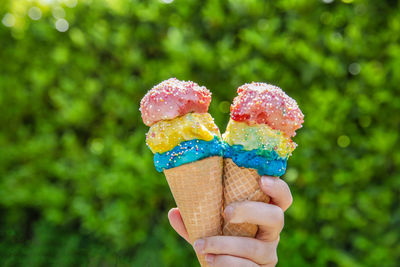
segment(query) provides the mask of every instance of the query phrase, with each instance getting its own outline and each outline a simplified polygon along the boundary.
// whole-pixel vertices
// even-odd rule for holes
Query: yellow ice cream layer
[[[246,123],[242,122],[238,122],[231,119],[228,124],[226,131],[223,136],[224,141],[230,145],[242,145],[244,150],[250,151],[256,149],[272,151],[273,149],[281,158],[286,158],[291,155],[292,151],[295,149],[296,145],[291,139],[278,130],[274,130],[265,124],[256,124],[251,126]]]
[[[172,149],[180,143],[186,141],[196,139],[210,141],[216,136],[220,137],[220,133],[218,128],[215,124],[213,119],[209,113],[189,113],[171,120],[160,121],[151,126],[146,136],[146,140],[147,144],[153,153],[163,153]]]

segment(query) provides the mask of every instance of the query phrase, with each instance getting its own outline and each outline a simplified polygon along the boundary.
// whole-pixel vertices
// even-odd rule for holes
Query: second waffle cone
[[[237,166],[230,158],[225,158],[224,161],[223,175],[224,191],[224,208],[228,205],[233,202],[245,201],[245,200],[269,203],[270,199],[268,196],[263,193],[259,186],[259,182],[260,176],[255,169],[246,168]],[[247,223],[236,224],[224,222],[223,229],[223,235],[232,236],[255,237],[258,230],[258,225]]]

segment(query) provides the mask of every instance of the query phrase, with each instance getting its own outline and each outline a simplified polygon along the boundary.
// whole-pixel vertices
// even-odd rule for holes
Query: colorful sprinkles
[[[154,154],[154,163],[157,170],[161,172],[165,169],[173,168],[188,163],[208,157],[223,155],[223,148],[219,130],[210,114],[207,113],[211,98],[211,94],[208,89],[193,82],[189,81],[180,81],[175,78],[171,78],[153,87],[144,97],[141,102],[140,109],[144,123],[151,127],[146,136],[146,142]]]
[[[301,128],[304,121],[304,117],[295,100],[291,98],[278,87],[264,83],[254,83],[243,85],[237,89],[238,95],[234,100],[231,106],[231,118],[223,138],[226,143],[225,153],[225,157],[230,158],[240,167],[252,168],[256,169],[260,175],[266,175],[279,176],[283,175],[286,169],[286,163],[288,158],[297,145],[291,139],[297,129]]]
[[[283,90],[276,86],[264,83],[252,82],[254,83],[241,85],[237,90],[238,95],[234,100],[231,106],[231,119],[236,121],[245,122],[250,125],[257,124],[266,124],[273,129],[282,131],[284,133],[289,136],[294,136],[297,129],[301,128],[302,124],[304,121],[304,117],[295,100],[289,97]]]
[[[140,105],[140,109],[143,121],[147,126],[151,126],[157,122],[163,120],[170,120],[180,116],[182,116],[190,112],[203,113],[207,112],[211,99],[211,93],[205,86],[200,86],[196,83],[191,81],[181,81],[175,78],[171,78],[153,87],[142,99]]]
[[[151,126],[146,136],[146,142],[153,153],[163,153],[173,148],[183,141],[198,139],[208,141],[212,140],[216,136],[220,137],[220,133],[212,117],[209,113],[189,113],[182,116],[169,120],[160,121]]]
[[[219,138],[215,136],[211,141],[206,141],[197,139],[183,142],[178,145],[171,150],[164,153],[155,153],[154,158],[154,162],[157,171],[161,172],[165,169],[168,169],[180,166],[181,165],[199,160],[205,158],[213,156],[223,156],[223,142]]]

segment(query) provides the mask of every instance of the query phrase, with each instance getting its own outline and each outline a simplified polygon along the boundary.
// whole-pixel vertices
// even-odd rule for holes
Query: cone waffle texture
[[[221,235],[222,216],[221,214],[223,197],[222,180],[222,157],[214,156],[164,171],[167,180],[171,191],[182,216],[185,225],[188,232],[191,245],[197,239],[210,236]],[[208,266],[205,261],[204,255],[197,255],[200,262],[201,266]]]
[[[259,181],[260,177],[256,170],[254,169],[239,167],[229,158],[224,158],[224,171],[223,175],[224,189],[224,205],[226,206],[233,202],[243,201],[247,200],[252,201],[264,202],[268,203],[271,199],[263,193],[259,186]],[[225,223],[224,221],[223,230],[223,234],[227,236],[232,236],[255,237],[258,230],[258,226],[254,224],[244,223],[239,224]]]

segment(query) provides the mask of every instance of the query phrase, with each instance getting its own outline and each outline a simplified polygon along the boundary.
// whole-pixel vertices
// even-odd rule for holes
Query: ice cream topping
[[[170,120],[186,114],[190,112],[203,113],[207,112],[211,99],[211,93],[207,88],[191,81],[180,81],[175,78],[171,78],[155,86],[145,95],[141,101],[140,106],[143,121],[147,126],[151,126],[157,122],[163,120]]]
[[[211,141],[215,136],[220,137],[219,130],[215,124],[213,119],[209,113],[189,113],[185,115],[171,120],[160,121],[154,124],[150,129],[146,137],[146,141],[153,153],[162,153],[172,149],[181,142],[196,139],[208,141]]]
[[[295,100],[291,98],[278,87],[264,83],[252,83],[243,85],[237,89],[238,94],[231,107],[231,118],[236,121],[245,122],[250,125],[257,124],[266,124],[273,129],[282,131],[289,136],[294,136],[296,130],[300,128],[304,117]]]
[[[218,137],[214,137],[211,141],[207,141],[196,139],[188,141],[183,142],[174,147],[173,149],[163,153],[156,153],[154,156],[154,163],[156,167],[157,171],[161,172],[165,169],[168,169],[180,166],[181,165],[199,160],[205,158],[213,156],[223,156],[223,143]]]
[[[274,151],[270,151],[254,150],[248,151],[243,149],[243,146],[239,145],[232,145],[234,146],[225,145],[224,157],[232,159],[238,166],[248,168],[256,169],[260,175],[280,176],[285,173],[287,164],[287,160],[280,158],[278,154]],[[259,155],[260,151],[263,155]]]
[[[230,158],[240,167],[252,168],[256,169],[260,175],[267,175],[278,176],[283,175],[286,169],[286,165],[287,159],[296,147],[296,145],[291,139],[297,129],[301,128],[304,121],[304,117],[295,100],[291,98],[278,87],[264,83],[245,84],[237,89],[238,95],[234,100],[231,106],[231,118],[229,122],[223,138],[226,143],[225,148],[225,157]]]
[[[227,127],[226,131],[224,135],[224,140],[230,145],[240,145],[244,148],[242,149],[248,151],[255,150],[259,149],[262,156],[263,151],[275,151],[280,158],[287,158],[295,148],[296,144],[288,137],[281,133],[280,131],[271,129],[268,125],[262,124],[258,124],[250,126],[245,123],[230,120]]]
[[[189,81],[180,81],[175,78],[171,78],[153,87],[142,99],[140,108],[143,120],[146,125],[151,126],[149,131],[146,136],[146,142],[154,154],[154,163],[157,170],[161,172],[166,169],[173,168],[188,163],[212,156],[223,156],[223,145],[218,127],[216,126],[212,117],[207,111],[211,100],[211,94],[208,89],[193,82]]]

